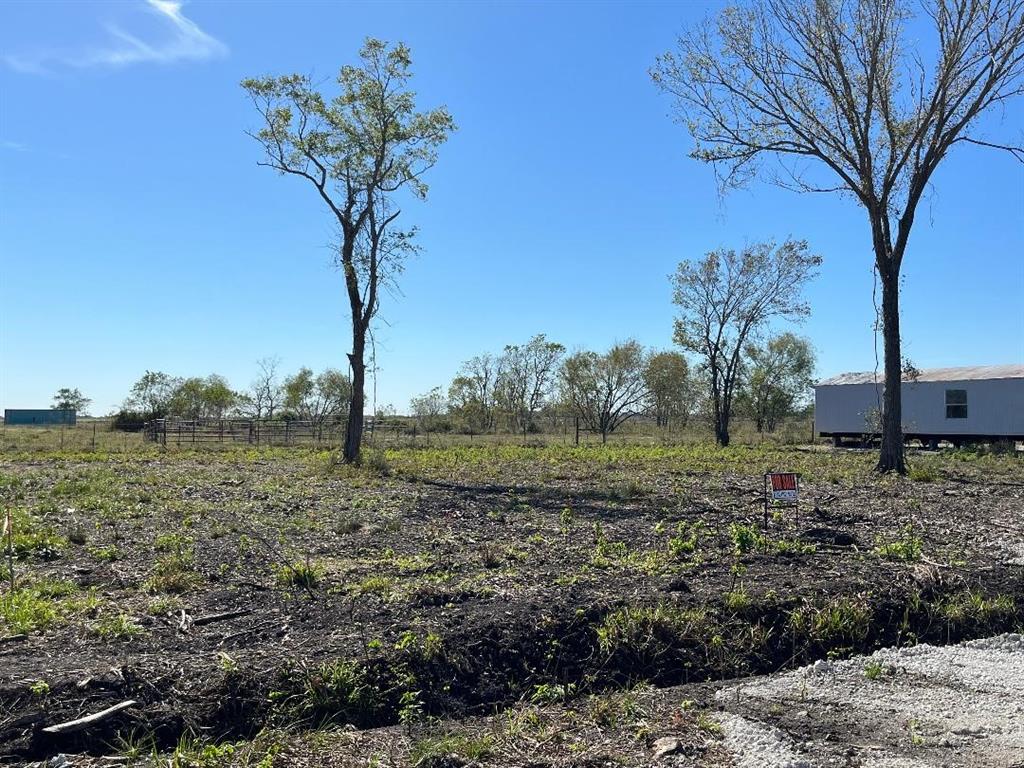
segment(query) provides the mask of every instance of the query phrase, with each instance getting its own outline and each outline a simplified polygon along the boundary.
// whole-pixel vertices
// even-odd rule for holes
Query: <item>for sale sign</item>
[[[771,488],[771,499],[776,502],[791,503],[796,503],[798,500],[798,478],[796,473],[769,473],[770,484]]]

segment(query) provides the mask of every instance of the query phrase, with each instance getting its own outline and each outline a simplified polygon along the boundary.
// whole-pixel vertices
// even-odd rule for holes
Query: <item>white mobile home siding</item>
[[[981,379],[904,382],[902,386],[903,429],[908,435],[951,436],[958,435],[1024,437],[1024,378]],[[819,434],[860,434],[876,431],[869,424],[870,414],[878,409],[882,396],[882,385],[871,383],[824,383],[817,386],[815,392],[815,427]],[[964,390],[967,394],[967,418],[946,418],[946,390]]]

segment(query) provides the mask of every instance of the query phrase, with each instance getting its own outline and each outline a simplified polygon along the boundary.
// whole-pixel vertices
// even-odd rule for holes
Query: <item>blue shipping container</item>
[[[4,414],[5,425],[52,426],[74,426],[76,422],[76,411],[72,409],[5,409]]]

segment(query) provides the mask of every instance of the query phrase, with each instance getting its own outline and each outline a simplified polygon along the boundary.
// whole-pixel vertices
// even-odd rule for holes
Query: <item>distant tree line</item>
[[[212,374],[205,377],[177,377],[158,371],[146,371],[132,387],[119,412],[115,415],[113,427],[121,429],[139,429],[147,421],[164,418],[199,419],[216,419],[236,417],[264,420],[276,419],[308,421],[320,425],[339,420],[347,411],[352,394],[351,380],[341,371],[329,368],[316,375],[309,367],[302,367],[292,375],[281,377],[277,358],[265,358],[257,362],[258,374],[246,390],[233,390],[223,376]]]
[[[695,416],[717,424],[723,408],[752,420],[760,432],[773,432],[782,420],[808,408],[815,356],[809,341],[790,333],[766,337],[759,323],[744,335],[730,374],[731,401],[716,406],[714,366],[705,357],[692,364],[682,352],[648,350],[633,339],[615,344],[603,352],[579,350],[567,355],[565,347],[539,334],[524,344],[508,345],[500,355],[482,354],[465,361],[446,389],[439,385],[410,401],[410,414],[423,431],[456,431],[471,434],[505,431],[528,433],[542,431],[544,418],[578,417],[583,428],[601,435],[604,440],[629,420],[641,416],[651,419],[660,427],[683,427]]]

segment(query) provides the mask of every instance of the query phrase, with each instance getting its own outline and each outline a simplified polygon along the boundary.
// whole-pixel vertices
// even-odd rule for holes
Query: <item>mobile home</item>
[[[920,371],[912,378],[904,377],[902,384],[902,421],[906,439],[935,444],[942,439],[957,445],[969,442],[987,442],[999,440],[1024,440],[1024,364],[933,369]],[[815,386],[815,429],[819,436],[832,437],[836,445],[846,438],[865,439],[878,434],[883,394],[884,375],[880,372],[843,374],[820,382]]]

